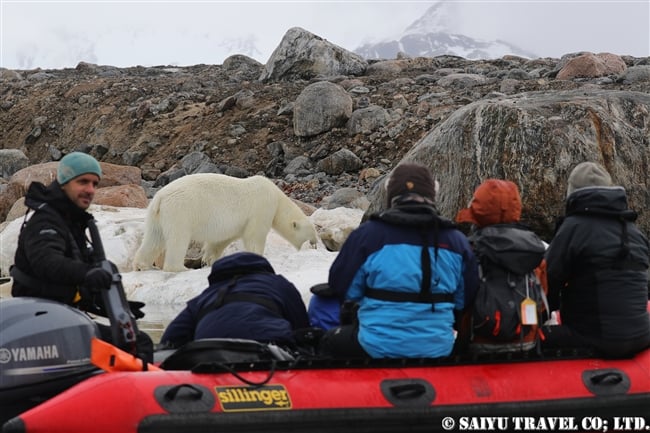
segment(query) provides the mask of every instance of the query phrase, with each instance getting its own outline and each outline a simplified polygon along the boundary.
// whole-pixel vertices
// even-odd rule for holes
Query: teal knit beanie
[[[81,175],[89,173],[95,174],[101,178],[102,174],[99,162],[94,158],[86,153],[78,152],[72,152],[61,159],[58,166],[57,175],[57,180],[60,185],[64,185],[71,180]]]

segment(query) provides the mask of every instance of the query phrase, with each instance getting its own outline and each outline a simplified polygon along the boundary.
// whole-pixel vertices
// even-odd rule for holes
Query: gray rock
[[[304,171],[308,172],[312,169],[312,165],[309,159],[305,156],[297,156],[290,161],[284,169],[284,173],[288,175],[294,175]]]
[[[357,171],[362,167],[362,163],[361,159],[348,149],[342,149],[319,161],[317,165],[318,170],[323,171],[330,175],[339,175],[345,172]]]
[[[313,136],[339,126],[344,126],[352,113],[353,102],[351,97],[340,85],[324,81],[309,85],[303,90],[295,101],[293,123],[295,135],[303,137]]]
[[[0,177],[7,179],[16,172],[31,165],[27,157],[20,149],[0,149]]]
[[[319,76],[354,75],[359,75],[364,73],[367,67],[367,62],[361,57],[321,38],[299,27],[295,27],[288,30],[281,42],[274,51],[266,64],[262,73],[259,78],[262,81],[309,79]]]
[[[373,105],[366,108],[362,108],[354,111],[348,121],[347,126],[349,135],[362,134],[369,134],[387,124],[391,119],[387,111],[383,108],[377,105]]]
[[[321,204],[321,208],[326,209],[334,209],[340,207],[344,207],[365,210],[369,207],[370,202],[362,192],[355,188],[348,187],[346,188],[341,188],[337,190],[331,195],[323,198]]]
[[[618,77],[618,81],[628,84],[650,82],[650,65],[637,65],[629,68]]]

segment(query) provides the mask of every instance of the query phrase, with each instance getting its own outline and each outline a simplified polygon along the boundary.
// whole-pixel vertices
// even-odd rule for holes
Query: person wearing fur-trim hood
[[[637,213],[628,208],[626,192],[623,187],[613,185],[610,175],[604,167],[594,162],[584,162],[577,165],[569,175],[565,214],[560,223],[546,253],[549,303],[552,310],[559,308],[561,325],[545,327],[545,347],[585,347],[596,350],[600,355],[610,357],[625,357],[630,356],[650,346],[650,316],[647,310],[648,296],[648,274],[650,245],[646,236],[635,224]]]
[[[322,355],[344,358],[432,358],[450,355],[454,346],[454,322],[473,301],[478,283],[478,275],[476,259],[466,237],[452,222],[441,217],[435,208],[436,184],[428,168],[418,164],[402,163],[394,169],[386,186],[388,209],[373,215],[350,234],[330,269],[328,282],[332,292],[341,301],[354,302],[359,307],[356,316],[350,319],[352,323],[329,330],[321,341]]]

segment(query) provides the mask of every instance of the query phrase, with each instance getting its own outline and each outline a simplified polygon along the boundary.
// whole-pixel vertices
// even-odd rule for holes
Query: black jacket
[[[591,187],[577,190],[567,198],[565,218],[559,227],[546,253],[549,292],[548,296],[551,309],[560,308],[562,323],[584,336],[608,341],[646,339],[650,344],[650,319],[647,311],[648,291],[649,245],[647,237],[635,226],[636,213],[628,208],[625,190],[620,187]]]
[[[56,180],[47,187],[38,182],[31,182],[25,198],[25,205],[35,211],[24,223],[20,233],[14,261],[14,268],[11,273],[14,279],[12,291],[13,296],[32,296],[50,299],[72,305],[78,288],[83,282],[86,272],[93,266],[92,247],[85,234],[88,221],[92,219],[92,215],[75,205],[66,195]]]

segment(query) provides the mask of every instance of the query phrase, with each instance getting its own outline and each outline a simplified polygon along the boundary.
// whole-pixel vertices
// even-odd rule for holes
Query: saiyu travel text
[[[487,417],[478,417],[465,416],[457,418],[449,417],[443,418],[441,425],[444,430],[473,431],[561,431],[606,432],[610,430],[619,431],[650,431],[650,425],[643,416],[618,416],[606,418],[597,416],[575,417],[568,417],[564,416],[558,417],[547,416],[543,417],[513,416]]]

